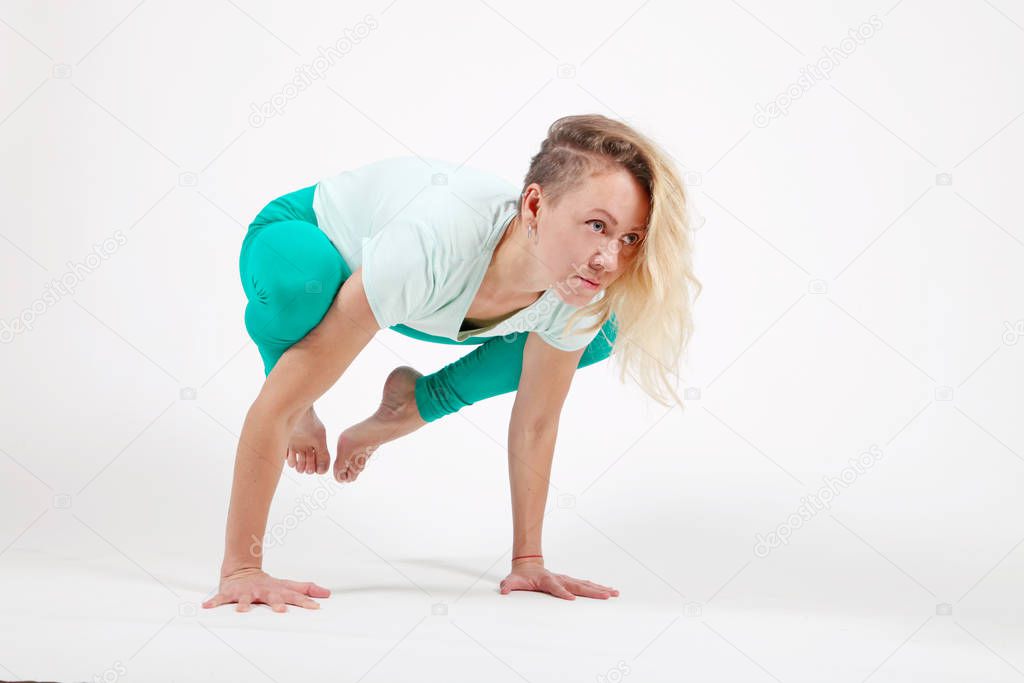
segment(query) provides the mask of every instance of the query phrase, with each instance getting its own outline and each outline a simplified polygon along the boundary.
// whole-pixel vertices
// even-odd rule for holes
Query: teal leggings
[[[244,238],[239,257],[239,267],[242,285],[248,300],[245,312],[245,325],[248,333],[258,347],[267,376],[285,351],[300,340],[322,320],[342,284],[353,271],[318,226],[312,203],[315,185],[276,198],[262,209],[250,225]],[[436,372],[419,378],[415,387],[415,397],[420,416],[428,423],[480,400],[517,390],[522,368],[523,352],[528,332],[488,338],[472,337],[462,342],[426,334],[400,324],[389,328],[413,338],[438,343],[478,346],[473,351]],[[577,367],[585,367],[608,357],[615,339],[616,323],[613,315],[586,349]]]

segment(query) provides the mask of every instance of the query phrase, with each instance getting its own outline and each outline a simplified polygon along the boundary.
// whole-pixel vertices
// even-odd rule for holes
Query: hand
[[[259,569],[247,568],[222,577],[217,595],[202,604],[202,608],[211,608],[230,603],[237,603],[236,612],[247,612],[253,603],[269,605],[275,612],[287,612],[286,604],[312,609],[319,609],[320,604],[309,597],[324,598],[330,597],[330,590],[311,582],[300,582],[278,579],[271,576]]]
[[[534,562],[524,562],[514,566],[509,574],[500,584],[500,592],[503,596],[514,590],[521,590],[545,592],[564,599],[573,600],[578,596],[602,599],[619,596],[619,591],[613,588],[594,583],[588,580],[577,579],[563,574],[555,574],[545,569],[542,564]]]

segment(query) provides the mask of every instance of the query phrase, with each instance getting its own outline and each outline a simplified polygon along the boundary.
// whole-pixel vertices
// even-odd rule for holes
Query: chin
[[[602,290],[585,291],[569,292],[565,292],[557,290],[558,295],[561,300],[567,304],[576,307],[581,307],[591,302]]]

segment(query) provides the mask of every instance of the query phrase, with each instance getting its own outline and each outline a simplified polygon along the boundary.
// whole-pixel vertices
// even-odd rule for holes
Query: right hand
[[[325,598],[330,597],[330,590],[311,582],[299,582],[274,578],[260,569],[246,568],[221,577],[219,592],[213,597],[202,604],[202,608],[213,608],[224,604],[237,603],[236,612],[249,612],[252,603],[269,605],[275,612],[285,612],[287,604],[318,610],[321,605],[310,597]]]

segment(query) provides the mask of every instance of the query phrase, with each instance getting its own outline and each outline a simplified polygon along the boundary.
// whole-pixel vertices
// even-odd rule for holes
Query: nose
[[[601,269],[612,273],[616,271],[618,266],[618,249],[615,248],[615,242],[610,242],[608,246],[601,248],[594,262],[600,264]]]

